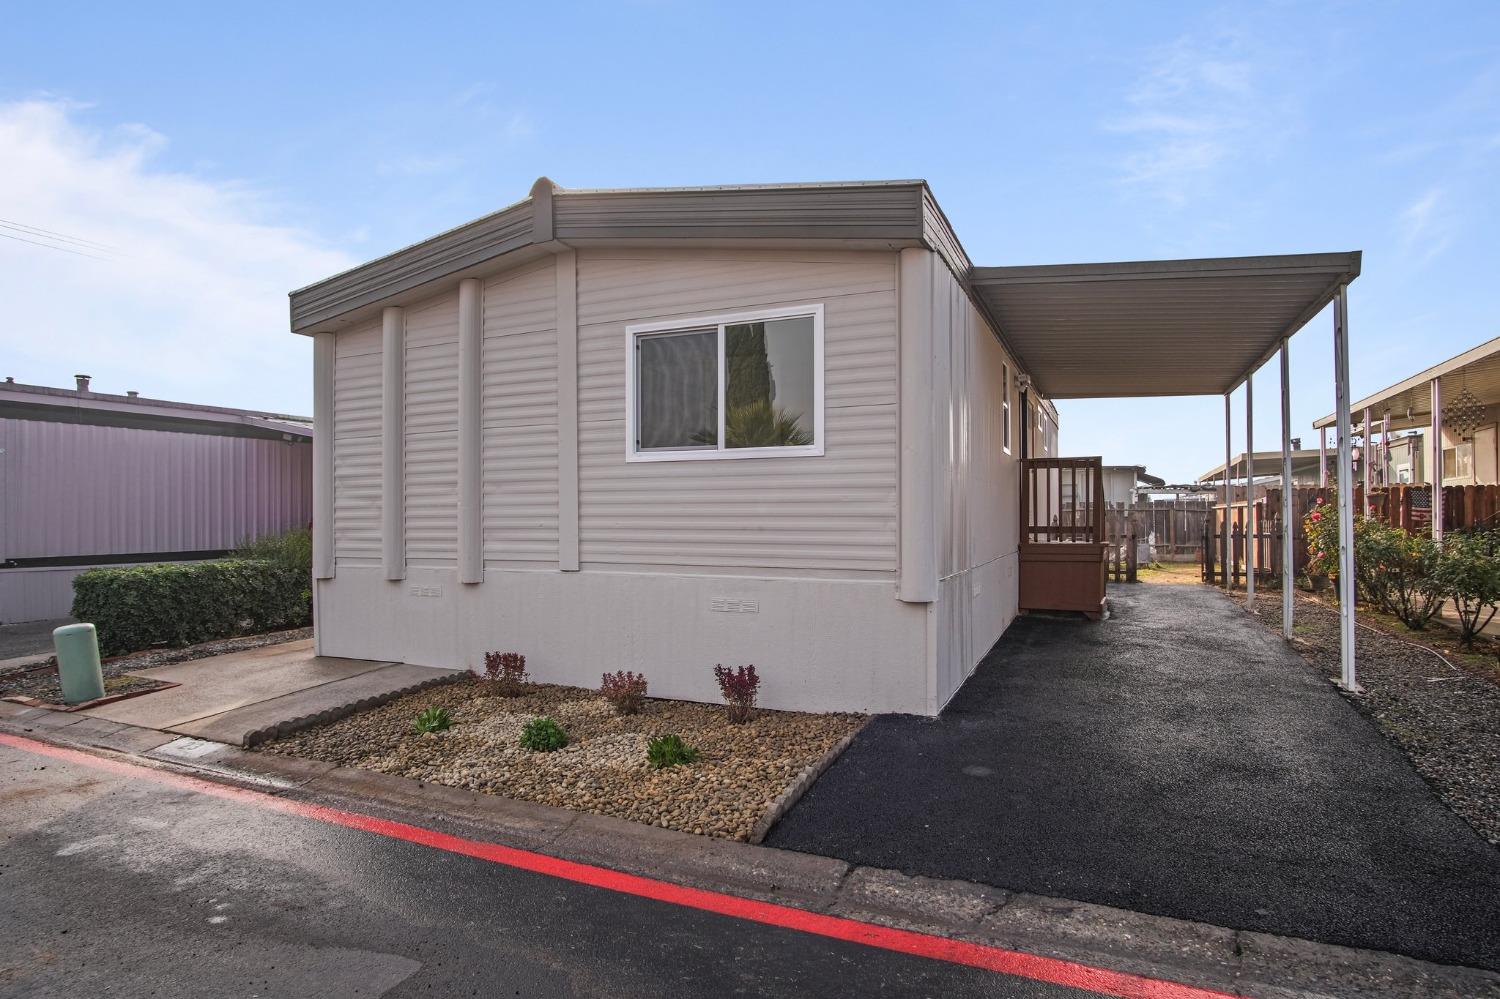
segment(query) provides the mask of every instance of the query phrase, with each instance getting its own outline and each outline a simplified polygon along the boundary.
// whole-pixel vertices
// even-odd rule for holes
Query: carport
[[[1350,433],[1348,286],[1360,273],[1361,253],[1354,252],[1034,266],[976,267],[971,271],[971,286],[1031,375],[1036,389],[1049,399],[1223,395],[1225,407],[1225,463],[1231,463],[1231,394],[1243,384],[1246,389],[1246,453],[1253,453],[1253,374],[1279,355],[1281,398],[1281,470],[1284,490],[1292,484],[1288,340],[1332,303],[1339,482],[1353,481]],[[1357,690],[1354,654],[1352,500],[1348,490],[1338,491],[1340,537],[1341,685]],[[1282,586],[1284,635],[1291,638],[1294,607],[1290,586]],[[1078,541],[1075,533],[1043,532],[1036,544],[1066,545]],[[1254,600],[1254,546],[1248,546],[1247,603]],[[1292,564],[1292,532],[1284,532],[1284,564]],[[1026,589],[1028,533],[1023,533],[1022,588]],[[1229,506],[1231,485],[1224,480],[1224,505]]]

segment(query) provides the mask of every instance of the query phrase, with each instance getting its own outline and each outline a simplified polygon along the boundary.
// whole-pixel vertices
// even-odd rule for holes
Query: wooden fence
[[[1231,506],[1227,518],[1223,505],[1216,506],[1202,529],[1201,552],[1202,577],[1206,583],[1222,582],[1226,571],[1234,585],[1242,584],[1247,564],[1248,545],[1254,545],[1257,581],[1280,579],[1282,571],[1282,489],[1272,488],[1253,504],[1253,516],[1243,500]],[[1361,485],[1355,486],[1354,510],[1416,534],[1430,531],[1432,487],[1424,485],[1399,485],[1372,489],[1367,506]],[[1443,486],[1444,531],[1500,527],[1500,486]],[[1294,576],[1304,573],[1308,560],[1304,519],[1319,499],[1332,499],[1332,491],[1319,487],[1293,487],[1289,520],[1293,532]]]

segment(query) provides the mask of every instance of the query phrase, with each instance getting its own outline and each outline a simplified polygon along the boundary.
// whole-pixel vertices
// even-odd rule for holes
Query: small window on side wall
[[[1008,364],[1002,364],[1002,448],[1005,453],[1011,453],[1012,447],[1011,387],[1010,370]]]
[[[823,454],[823,318],[821,305],[628,326],[627,460],[650,461],[818,455]]]

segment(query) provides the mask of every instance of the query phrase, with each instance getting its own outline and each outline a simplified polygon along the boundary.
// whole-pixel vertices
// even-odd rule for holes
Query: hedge
[[[101,655],[118,655],[159,645],[180,646],[213,639],[307,625],[311,619],[310,579],[300,572],[267,560],[226,559],[211,561],[92,569],[75,576],[72,614],[77,620],[93,623],[97,628]]]

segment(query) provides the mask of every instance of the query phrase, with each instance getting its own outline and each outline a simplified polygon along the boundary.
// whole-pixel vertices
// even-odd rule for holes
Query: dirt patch
[[[1383,616],[1359,608],[1355,653],[1362,694],[1346,696],[1399,746],[1438,796],[1492,844],[1500,845],[1500,694],[1494,656],[1487,648],[1475,654],[1458,650],[1456,634],[1435,625],[1425,632],[1411,632]],[[1303,658],[1332,679],[1340,675],[1338,609],[1320,599],[1298,593],[1294,619],[1294,644]],[[1282,617],[1281,595],[1257,593],[1256,606],[1261,622],[1280,634]]]
[[[399,698],[387,704],[259,747],[262,751],[307,758],[647,823],[665,828],[737,840],[747,840],[761,815],[801,773],[865,721],[860,715],[759,711],[747,724],[729,724],[723,706],[649,699],[640,714],[620,717],[596,692],[573,687],[537,685],[515,698],[492,697],[477,678]],[[569,735],[568,747],[551,753],[530,752],[519,747],[520,730],[532,717],[551,716]],[[697,763],[652,770],[645,749],[651,736],[675,733],[702,755]],[[439,733],[418,736],[411,727],[419,710],[436,704],[449,710],[454,727]]]
[[[1139,582],[1174,584],[1198,584],[1202,582],[1202,568],[1197,562],[1171,562],[1167,563],[1154,563],[1138,566],[1137,577]]]

